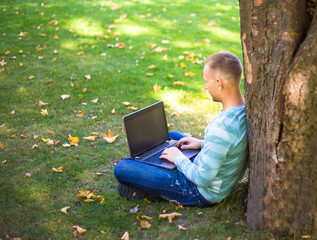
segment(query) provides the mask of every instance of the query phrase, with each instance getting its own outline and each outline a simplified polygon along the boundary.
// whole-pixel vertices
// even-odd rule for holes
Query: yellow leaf
[[[84,88],[82,91],[82,93],[86,92],[87,90],[87,88]]]
[[[95,141],[95,140],[97,136],[90,136],[86,137],[83,137],[84,140]]]
[[[145,215],[142,215],[141,218],[144,218],[150,220],[153,218]]]
[[[185,85],[185,83],[181,81],[176,81],[172,83],[174,84],[172,85],[178,86]]]
[[[127,232],[125,232],[123,236],[122,235],[121,240],[129,240],[129,233]]]
[[[130,106],[128,107],[126,108],[134,111],[137,110],[137,107],[132,106]]]
[[[173,78],[175,76],[171,74],[168,74],[167,77],[169,78]]]
[[[92,199],[87,199],[83,201],[87,202],[94,202],[96,200]]]
[[[302,235],[301,238],[306,239],[308,239],[312,237],[309,235]]]
[[[48,113],[47,109],[41,109],[41,114],[45,116],[49,114]]]
[[[141,221],[140,224],[141,228],[146,228],[147,229],[151,227],[151,224],[147,221]]]
[[[153,73],[146,73],[146,76],[153,76]]]
[[[98,102],[98,98],[97,98],[93,100],[91,100],[91,102],[96,103]]]
[[[0,148],[4,148],[5,147],[0,141]]]
[[[58,168],[53,167],[52,170],[56,172],[63,172],[63,167],[62,166]]]
[[[109,128],[108,135],[106,134],[105,133],[103,139],[104,139],[109,143],[113,143],[115,140],[119,135],[114,135],[111,131]]]
[[[180,62],[180,67],[183,68],[187,67],[186,64],[182,62],[181,64]]]
[[[149,69],[153,69],[157,67],[155,65],[151,65],[147,68]]]
[[[67,94],[63,95],[61,95],[61,97],[63,100],[67,99],[71,97],[71,95]]]
[[[56,40],[60,38],[56,35],[54,35],[53,39]]]
[[[42,138],[42,141],[47,142],[51,140],[49,139]]]
[[[73,228],[74,228],[79,232],[77,233],[81,234],[87,231],[87,230],[82,228],[77,225],[74,225]]]
[[[52,135],[54,135],[54,131],[50,130],[49,133]]]
[[[90,191],[88,190],[82,190],[78,192],[80,193],[76,195],[79,197],[87,197],[90,193]]]
[[[69,135],[69,138],[67,139],[71,140],[70,145],[73,145],[78,146],[79,141],[78,137],[73,137]]]
[[[183,74],[186,76],[190,76],[191,77],[196,75],[196,73],[191,72],[187,72]]]
[[[203,44],[201,42],[198,42],[194,43],[194,46],[201,46]]]
[[[122,102],[122,104],[126,105],[126,106],[131,104],[129,103],[131,102]]]
[[[16,138],[16,134],[15,134],[10,137],[12,138]]]
[[[159,218],[168,218],[169,223],[172,223],[173,218],[180,216],[182,216],[182,215],[181,213],[173,212],[174,213],[166,214],[161,214],[160,213]]]
[[[32,75],[31,75],[28,77],[30,80],[36,78]]]
[[[119,48],[125,48],[125,44],[122,42],[120,42],[115,45],[115,46]]]
[[[168,59],[168,55],[164,55],[162,58],[162,60],[163,60],[167,61]]]
[[[84,55],[84,51],[81,51],[76,54],[78,55]]]
[[[162,87],[156,84],[153,86],[153,88],[155,92],[160,90],[161,88]]]
[[[40,100],[39,101],[39,106],[44,106],[49,104],[44,102]]]
[[[65,207],[59,210],[62,212],[66,214],[68,214],[67,211],[69,208],[70,210],[70,206],[66,206],[68,207]]]

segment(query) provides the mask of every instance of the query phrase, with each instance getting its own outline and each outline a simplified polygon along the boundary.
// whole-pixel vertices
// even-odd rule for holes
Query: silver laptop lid
[[[169,136],[163,102],[161,101],[152,105],[135,112],[123,117],[130,153],[132,158],[139,156],[151,149],[160,145],[165,142],[169,140]]]

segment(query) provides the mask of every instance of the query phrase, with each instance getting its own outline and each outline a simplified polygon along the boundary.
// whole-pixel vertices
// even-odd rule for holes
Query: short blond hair
[[[209,69],[209,73],[212,74],[218,74],[224,78],[231,83],[240,83],[242,72],[242,66],[240,60],[238,59],[236,55],[235,55],[230,52],[220,52],[210,56],[205,60],[205,64]]]

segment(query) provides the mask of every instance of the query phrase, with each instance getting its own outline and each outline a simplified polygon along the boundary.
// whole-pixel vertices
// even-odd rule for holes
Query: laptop
[[[175,164],[165,159],[159,159],[159,157],[165,148],[175,146],[177,142],[169,139],[167,123],[164,108],[164,103],[161,101],[135,112],[123,117],[124,124],[130,153],[132,159],[170,170],[176,168]],[[199,153],[199,150],[182,150],[180,149],[185,156],[191,159]]]

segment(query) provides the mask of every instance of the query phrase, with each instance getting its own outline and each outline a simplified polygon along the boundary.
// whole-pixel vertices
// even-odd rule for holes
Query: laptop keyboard
[[[165,159],[159,159],[159,158],[164,150],[164,149],[159,151],[158,152],[144,160],[142,161],[144,162],[148,162],[153,163],[160,164],[166,161]]]

